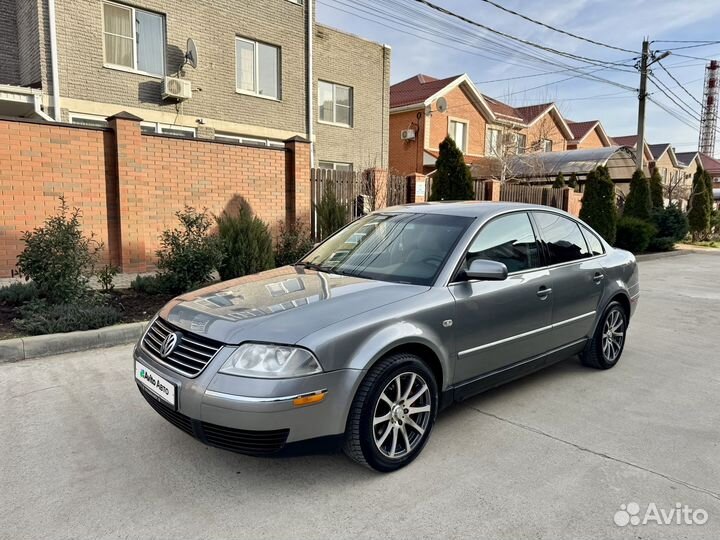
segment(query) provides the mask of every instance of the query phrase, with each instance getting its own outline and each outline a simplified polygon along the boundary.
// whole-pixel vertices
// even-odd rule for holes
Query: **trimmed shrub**
[[[552,185],[552,188],[562,188],[566,187],[565,181],[562,172],[560,172],[557,176]]]
[[[130,286],[132,289],[142,293],[150,295],[167,294],[173,294],[172,285],[165,275],[158,274],[154,275],[143,276],[139,275],[131,282]]]
[[[649,182],[650,188],[651,205],[654,210],[658,210],[664,207],[662,179],[658,169],[654,168]]]
[[[159,272],[171,292],[180,293],[190,290],[210,281],[219,257],[215,239],[209,235],[211,220],[206,209],[200,212],[189,206],[185,206],[184,210],[175,212],[181,227],[164,231],[161,236],[161,249],[157,251]]]
[[[17,282],[5,287],[0,288],[0,303],[10,306],[16,307],[30,302],[38,298],[39,292],[37,287],[34,282],[21,283]]]
[[[706,234],[710,226],[710,222],[712,207],[707,193],[707,185],[706,178],[707,172],[699,167],[693,177],[692,192],[689,202],[688,220],[690,232],[692,233],[693,241],[696,241]],[[711,191],[710,197],[713,195]]]
[[[674,250],[676,241],[673,238],[656,236],[650,240],[649,244],[646,250],[650,252],[665,252]]]
[[[570,176],[568,182],[567,181],[567,186],[573,188],[574,190],[578,190],[579,188],[579,184],[578,179],[576,173],[573,172]]]
[[[26,245],[18,257],[17,267],[22,275],[36,284],[40,295],[46,298],[52,303],[66,303],[82,297],[88,289],[88,282],[103,244],[94,240],[93,236],[87,237],[82,234],[80,223],[81,211],[75,207],[72,211],[65,201],[64,197],[60,197],[60,204],[55,215],[47,218],[42,226],[24,233],[21,238]]]
[[[248,207],[240,207],[235,215],[225,212],[216,218],[218,229],[218,245],[220,252],[220,258],[217,267],[221,279],[226,280],[254,273],[273,268],[274,262],[271,235],[266,224],[251,213]]]
[[[49,304],[43,301],[35,301],[20,309],[21,318],[13,320],[13,325],[20,331],[30,334],[35,335],[96,329],[117,323],[120,319],[120,314],[116,309],[110,306],[88,302],[64,304]]]
[[[296,222],[289,225],[281,224],[275,248],[275,262],[276,266],[280,266],[291,265],[298,261],[313,248],[314,244],[307,229],[302,222]]]
[[[474,198],[474,190],[470,170],[465,163],[463,154],[451,137],[447,136],[439,145],[439,156],[436,162],[436,170],[433,180],[429,201],[437,201],[470,200]]]
[[[633,253],[641,253],[645,251],[656,233],[655,227],[646,221],[635,217],[628,216],[624,216],[618,221],[617,228],[617,234],[615,246],[629,251]]]
[[[349,219],[349,209],[347,205],[338,201],[334,190],[330,183],[327,183],[321,201],[315,205],[320,238],[324,239],[328,237],[348,223]]]
[[[652,223],[657,228],[657,238],[671,238],[675,242],[683,240],[688,233],[689,225],[687,217],[676,205],[671,205],[662,209],[654,210],[652,216]]]
[[[649,222],[652,207],[650,193],[650,187],[647,179],[642,171],[636,170],[631,179],[628,195],[625,202],[623,216],[638,218]]]
[[[582,206],[579,217],[594,229],[610,244],[615,243],[617,220],[617,210],[615,202],[615,186],[611,179],[607,167],[599,166],[588,174],[582,201]]]

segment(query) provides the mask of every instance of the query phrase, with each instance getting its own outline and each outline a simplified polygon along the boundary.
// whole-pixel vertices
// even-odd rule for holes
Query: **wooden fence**
[[[395,205],[404,204],[409,201],[408,180],[405,176],[390,175],[382,170],[369,170],[358,172],[315,168],[311,170],[311,230],[313,235],[317,240],[321,236],[319,228],[316,207],[322,200],[327,189],[335,195],[338,202],[346,208],[348,222],[377,209]]]
[[[515,202],[544,205],[563,209],[563,189],[537,186],[531,186],[519,184],[503,183],[500,188],[500,201]]]

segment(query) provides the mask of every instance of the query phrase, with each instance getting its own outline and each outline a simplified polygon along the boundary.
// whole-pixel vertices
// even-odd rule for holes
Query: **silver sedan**
[[[628,325],[639,298],[638,270],[632,254],[611,247],[585,223],[553,208],[519,204],[466,202],[410,205],[381,210],[353,222],[316,247],[297,264],[213,285],[173,299],[156,315],[134,350],[136,383],[149,405],[169,422],[208,445],[251,455],[303,452],[324,447],[341,447],[353,461],[380,471],[394,471],[415,459],[427,442],[439,409],[576,354],[585,365],[599,369],[613,368],[622,355]]]

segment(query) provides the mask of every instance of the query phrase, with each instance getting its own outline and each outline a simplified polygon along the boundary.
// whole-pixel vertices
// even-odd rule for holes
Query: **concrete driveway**
[[[441,415],[426,450],[412,465],[392,475],[380,475],[354,465],[340,454],[281,459],[260,459],[240,456],[203,446],[163,420],[142,400],[133,381],[129,346],[0,366],[0,538],[367,538],[720,538],[720,359],[718,335],[720,255],[692,254],[641,263],[642,297],[621,364],[606,372],[585,369],[574,359],[456,406]],[[639,505],[641,519],[650,503],[667,513],[678,503],[707,512],[705,525],[614,525],[614,514],[633,501]]]

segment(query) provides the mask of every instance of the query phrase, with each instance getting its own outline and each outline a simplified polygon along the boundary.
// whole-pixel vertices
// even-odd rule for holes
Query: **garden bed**
[[[120,314],[119,323],[127,323],[144,321],[150,319],[173,295],[165,294],[149,295],[130,289],[122,289],[104,293],[108,298],[108,304],[116,308]],[[0,340],[21,337],[28,335],[15,328],[12,321],[19,316],[19,308],[0,303]]]

